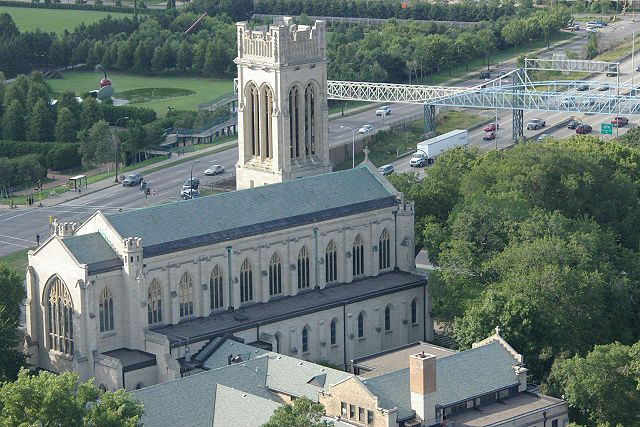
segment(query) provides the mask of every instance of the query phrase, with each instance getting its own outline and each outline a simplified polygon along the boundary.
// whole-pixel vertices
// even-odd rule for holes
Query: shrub
[[[81,166],[81,158],[78,149],[78,144],[71,144],[57,143],[47,154],[47,164],[49,169],[56,170],[65,170],[74,167]]]

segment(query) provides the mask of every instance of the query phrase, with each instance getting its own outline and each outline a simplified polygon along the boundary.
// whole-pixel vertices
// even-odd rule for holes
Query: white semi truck
[[[436,157],[447,150],[460,146],[468,146],[468,130],[454,130],[444,134],[418,143],[417,146],[417,150],[412,156],[410,162],[410,167],[421,167],[433,162]]]

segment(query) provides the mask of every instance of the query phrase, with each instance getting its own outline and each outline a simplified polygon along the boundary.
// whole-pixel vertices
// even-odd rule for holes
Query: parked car
[[[127,176],[122,182],[123,186],[138,186],[143,180],[143,176],[139,173],[135,173]]]
[[[386,116],[391,114],[391,110],[389,106],[383,106],[376,110],[376,116]]]
[[[541,135],[536,139],[539,141],[543,141],[552,137],[550,136],[552,135],[548,134],[545,133]]]
[[[611,124],[616,127],[621,127],[627,125],[629,121],[628,118],[620,116],[618,116],[611,120]]]
[[[226,171],[225,170],[224,166],[220,165],[213,165],[208,168],[204,172],[206,176],[211,176],[224,173]]]
[[[635,71],[640,72],[640,65],[637,66]]]
[[[389,175],[393,173],[394,173],[394,166],[390,164],[388,164],[378,168],[379,172],[383,175]]]
[[[592,131],[592,127],[590,125],[586,124],[583,124],[579,125],[575,128],[576,134],[587,134],[591,132]]]
[[[568,123],[567,128],[570,129],[576,129],[580,124],[581,123],[575,120],[572,120]]]
[[[364,124],[358,131],[358,133],[363,134],[369,133],[373,131],[373,126],[369,124]]]
[[[190,179],[186,179],[183,185],[183,187],[189,188],[198,189],[200,181],[198,178],[188,178]]]
[[[491,73],[488,71],[481,71],[479,77],[481,79],[490,79],[491,77]]]
[[[484,137],[483,135],[483,140],[492,140],[496,138],[496,136],[495,132],[485,132]]]
[[[181,195],[182,199],[186,200],[200,197],[201,196],[198,190],[192,189],[184,189],[181,191]]]
[[[606,27],[608,25],[605,21],[599,20],[597,21],[595,21],[598,26],[602,28],[602,27]]]
[[[587,91],[589,90],[589,86],[584,84],[579,86],[575,89],[578,91]]]
[[[527,124],[527,129],[530,130],[536,130],[540,128],[545,127],[546,123],[545,120],[539,118],[535,118],[530,120]]]
[[[499,124],[495,123],[489,123],[484,127],[484,131],[487,132],[494,132],[499,128]]]

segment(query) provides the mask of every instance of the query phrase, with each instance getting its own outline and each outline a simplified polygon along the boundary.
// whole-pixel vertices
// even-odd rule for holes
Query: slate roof
[[[265,186],[219,194],[211,196],[108,215],[108,220],[121,237],[141,237],[144,256],[148,257],[263,233],[386,207],[396,204],[396,192],[391,185],[364,163],[354,169],[319,175]]]
[[[260,426],[269,421],[270,417],[281,404],[271,400],[231,388],[221,384],[217,384],[215,395],[216,393],[214,408],[213,427],[253,427]],[[186,426],[188,423],[183,421],[180,425]]]
[[[89,234],[66,237],[61,239],[63,243],[81,264],[87,264],[90,274],[98,273],[116,269],[122,267],[123,263],[122,261],[100,233],[91,233]]]
[[[232,312],[225,311],[215,313],[205,318],[196,318],[175,324],[161,326],[153,329],[155,332],[166,335],[170,341],[170,345],[174,347],[183,342],[188,337],[191,343],[236,332],[253,326],[300,316],[306,313],[311,313],[339,306],[346,302],[351,303],[424,285],[426,278],[422,276],[397,270],[374,277],[369,277],[349,283],[341,283],[328,286],[323,289],[309,291],[293,296],[289,296],[263,303],[259,303],[243,307]]]
[[[145,413],[141,421],[145,425],[157,427],[169,427],[180,426],[201,427],[222,426],[226,424],[214,422],[214,411],[216,407],[223,413],[228,413],[220,405],[229,405],[228,395],[223,394],[218,402],[218,385],[223,385],[264,400],[271,400],[276,405],[284,403],[276,394],[266,389],[267,359],[261,358],[244,363],[236,364],[186,377],[133,391],[135,397],[143,403],[145,409]],[[234,410],[241,412],[251,411],[251,407],[239,407],[237,402]]]
[[[436,405],[444,407],[495,391],[508,388],[519,383],[513,368],[518,362],[499,342],[493,342],[488,344],[445,357],[436,359]],[[382,408],[390,409],[396,406],[399,410],[399,419],[412,415],[409,382],[409,368],[382,375],[362,381],[371,392],[379,398],[379,403]]]

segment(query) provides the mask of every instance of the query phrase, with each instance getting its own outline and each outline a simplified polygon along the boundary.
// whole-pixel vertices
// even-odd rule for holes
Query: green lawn
[[[181,110],[195,110],[198,103],[209,101],[223,94],[233,91],[233,80],[213,80],[200,77],[170,76],[164,76],[122,73],[118,72],[107,72],[115,90],[114,98],[118,98],[118,92],[146,89],[163,88],[180,89],[180,91],[158,91],[156,99],[132,104],[130,105],[152,108],[161,115],[166,115],[168,105]],[[48,81],[54,92],[61,92],[65,90],[74,90],[78,95],[98,88],[98,84],[102,76],[97,72],[66,72],[61,79],[52,79]],[[166,94],[171,93],[185,93],[185,95],[170,97]],[[154,91],[138,91],[149,94]],[[142,97],[137,99],[143,100],[148,98]]]
[[[490,118],[489,116],[471,113],[462,111],[448,110],[438,116],[436,120],[436,134],[439,135],[449,132],[456,129],[468,129],[485,122]]]
[[[0,264],[5,264],[10,268],[16,271],[21,275],[25,274],[25,269],[26,271],[28,261],[27,257],[27,253],[29,249],[23,249],[0,257]]]
[[[89,24],[94,23],[110,14],[114,17],[132,16],[131,14],[96,11],[50,9],[11,7],[0,6],[0,13],[9,13],[16,24],[21,31],[32,31],[38,29],[45,32],[61,32],[65,29],[72,30],[78,25],[82,23]]]

